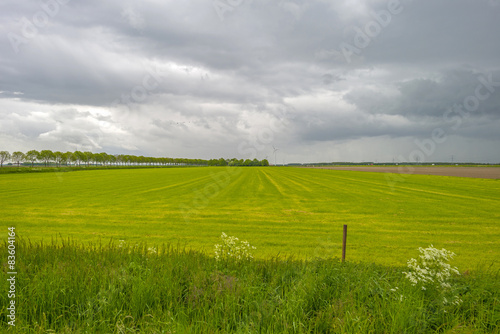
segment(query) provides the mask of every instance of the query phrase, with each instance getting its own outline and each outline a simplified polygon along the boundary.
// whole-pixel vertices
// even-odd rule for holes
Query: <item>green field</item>
[[[341,255],[342,225],[348,224],[347,260],[388,265],[404,265],[408,259],[418,255],[416,248],[430,245],[451,250],[457,254],[453,263],[463,270],[484,266],[500,268],[500,181],[494,180],[418,175],[410,175],[401,182],[389,185],[383,173],[375,173],[271,167],[234,168],[204,167],[192,168],[102,170],[60,173],[14,174],[0,175],[0,212],[3,226],[16,226],[17,235],[34,241],[69,238],[78,242],[124,240],[129,244],[144,242],[152,246],[170,243],[183,245],[211,253],[222,232],[247,240],[257,248],[254,255],[261,258],[282,254],[302,259],[337,257]]]

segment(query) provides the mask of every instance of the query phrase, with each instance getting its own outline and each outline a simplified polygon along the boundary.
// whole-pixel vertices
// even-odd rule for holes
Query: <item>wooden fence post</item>
[[[343,225],[343,237],[342,254],[342,262],[345,262],[346,251],[346,247],[347,229],[347,225]]]

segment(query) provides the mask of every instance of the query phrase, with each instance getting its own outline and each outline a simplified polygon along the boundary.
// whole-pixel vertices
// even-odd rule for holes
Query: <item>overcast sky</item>
[[[0,150],[25,152],[30,149],[75,150],[164,157],[269,159],[274,164],[274,145],[277,163],[348,161],[455,161],[500,162],[500,0],[373,1],[351,0],[185,0],[179,1],[71,0],[16,1],[2,0],[0,8]]]

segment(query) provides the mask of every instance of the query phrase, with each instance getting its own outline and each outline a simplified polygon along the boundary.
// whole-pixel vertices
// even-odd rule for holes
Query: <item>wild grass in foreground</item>
[[[1,282],[1,332],[40,333],[271,333],[496,333],[500,324],[500,273],[481,270],[459,275],[451,275],[446,279],[461,303],[443,303],[440,292],[415,286],[403,273],[409,269],[356,263],[340,263],[337,259],[307,261],[276,257],[265,260],[252,260],[247,257],[218,259],[210,255],[177,247],[148,247],[144,245],[129,245],[125,242],[85,245],[74,242],[43,244],[17,240],[16,328],[6,324],[7,280]],[[7,254],[7,243],[0,245],[0,254]]]

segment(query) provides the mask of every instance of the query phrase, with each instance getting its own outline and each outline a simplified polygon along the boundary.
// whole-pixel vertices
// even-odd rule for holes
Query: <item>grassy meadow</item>
[[[374,173],[273,167],[263,168],[204,168],[130,169],[0,175],[0,200],[5,239],[0,244],[3,272],[7,273],[7,227],[16,226],[16,327],[7,325],[9,281],[0,282],[0,332],[20,333],[498,333],[500,324],[500,275],[498,258],[500,254],[500,182],[492,180],[417,175],[400,177]],[[432,284],[425,289],[413,285],[404,275],[406,260],[420,256],[417,248],[431,245],[457,253],[451,262],[463,274],[450,276],[447,289]],[[230,257],[218,261],[214,256],[214,244],[219,243],[222,232],[250,241],[255,259],[238,261]],[[347,263],[340,263],[343,224],[348,224]]]
[[[387,174],[375,173],[271,167],[240,168],[205,167],[191,168],[101,170],[60,173],[14,174],[0,175],[0,198],[3,226],[16,226],[18,235],[33,242],[64,238],[79,242],[103,242],[123,240],[129,244],[144,243],[154,247],[163,244],[179,244],[211,254],[222,231],[256,245],[255,257],[264,258],[278,254],[303,259],[341,257],[342,224],[348,224],[348,239],[347,260],[388,265],[404,265],[409,258],[416,256],[416,248],[430,245],[451,250],[457,254],[454,264],[464,271],[480,266],[500,267],[500,181],[494,180],[418,175],[410,175],[403,178],[387,178]]]

